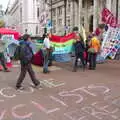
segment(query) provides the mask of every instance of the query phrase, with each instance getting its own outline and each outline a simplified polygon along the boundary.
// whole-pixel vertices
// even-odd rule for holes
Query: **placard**
[[[110,27],[107,32],[103,41],[101,49],[102,50],[101,55],[101,56],[105,58],[109,56],[111,59],[114,59],[117,52],[120,47],[120,28],[116,28]]]

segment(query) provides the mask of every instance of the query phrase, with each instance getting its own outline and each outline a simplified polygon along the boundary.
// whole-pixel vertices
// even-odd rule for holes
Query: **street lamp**
[[[118,6],[118,0],[116,0],[116,19],[118,24],[118,8],[119,4]]]
[[[50,14],[51,19],[50,17],[51,21],[51,35],[52,33],[52,18],[53,20],[52,15],[52,3],[53,5],[52,0],[49,1],[51,2],[49,2],[46,0],[45,0],[45,4],[48,4],[50,7],[50,12],[51,16]]]
[[[52,0],[51,1],[51,27],[52,25]],[[52,33],[52,26],[51,28],[51,35]]]
[[[67,13],[66,12],[67,0],[64,0],[64,10],[65,8],[64,18],[65,22],[64,20],[65,25],[64,23],[65,29],[64,27],[65,31],[65,36],[66,34],[66,15]]]

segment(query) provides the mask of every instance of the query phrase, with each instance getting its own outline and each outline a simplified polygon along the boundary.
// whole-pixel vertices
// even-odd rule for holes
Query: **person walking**
[[[89,69],[91,70],[95,70],[96,68],[96,62],[97,54],[99,53],[100,49],[100,42],[97,36],[96,35],[92,35],[94,36],[92,37],[89,43],[89,47],[88,51],[89,55]]]
[[[20,90],[24,89],[21,84],[22,84],[23,81],[25,77],[27,72],[28,72],[30,76],[32,81],[37,89],[38,88],[40,87],[40,83],[36,78],[35,74],[32,68],[31,61],[32,63],[33,54],[34,56],[32,49],[30,45],[31,41],[31,39],[30,35],[26,34],[25,34],[23,38],[24,38],[24,40],[20,42],[20,46],[18,47],[18,51],[17,49],[19,55],[15,55],[18,56],[19,56],[19,58],[21,66],[21,72],[16,84],[16,89],[20,89]]]
[[[83,41],[81,37],[79,36],[76,37],[76,42],[74,43],[75,53],[75,61],[73,71],[74,72],[78,71],[77,70],[78,59],[80,59],[82,64],[83,70],[85,70],[85,62],[84,58],[85,46]]]
[[[10,72],[10,71],[7,67],[5,58],[4,54],[5,48],[5,44],[3,40],[1,39],[2,37],[1,33],[0,36],[0,61],[3,68],[5,72]]]

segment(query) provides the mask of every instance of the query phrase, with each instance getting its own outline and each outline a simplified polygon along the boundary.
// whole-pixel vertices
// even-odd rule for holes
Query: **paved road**
[[[119,62],[117,63],[106,63],[98,66],[97,71],[92,71],[86,70],[84,73],[81,69],[76,73],[71,72],[71,68],[70,64],[56,64],[51,69],[52,73],[45,75],[41,73],[42,69],[34,66],[35,71],[38,78],[40,80],[43,87],[38,90],[31,88],[31,82],[28,76],[26,78],[24,82],[25,91],[16,91],[14,88],[17,78],[19,74],[19,66],[14,66],[11,73],[5,73],[1,72],[0,75],[0,120],[120,120],[120,81],[120,66]]]

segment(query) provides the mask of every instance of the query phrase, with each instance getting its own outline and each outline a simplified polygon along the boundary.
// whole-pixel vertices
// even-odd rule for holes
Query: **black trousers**
[[[89,53],[89,68],[91,69],[95,69],[96,67],[96,61],[97,53]]]
[[[1,53],[0,58],[1,65],[3,66],[4,70],[7,70],[7,68],[4,55],[5,54]]]
[[[81,52],[81,53],[76,54],[75,62],[74,67],[75,69],[77,67],[78,59],[80,59],[82,64],[82,67],[85,68],[85,64],[84,53]]]
[[[31,78],[31,79],[35,86],[39,85],[40,83],[36,78],[34,71],[33,71],[31,63],[30,63],[26,65],[21,64],[21,72],[19,77],[17,81],[16,87],[18,88],[22,86],[21,85],[25,77],[27,72],[28,72]]]

